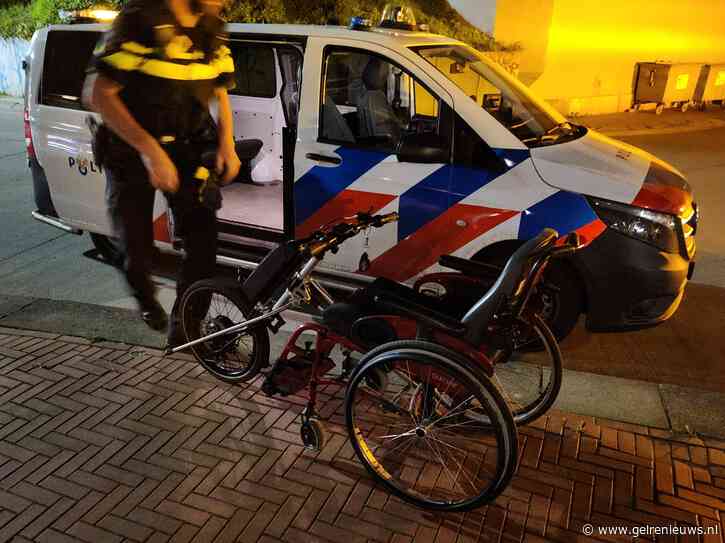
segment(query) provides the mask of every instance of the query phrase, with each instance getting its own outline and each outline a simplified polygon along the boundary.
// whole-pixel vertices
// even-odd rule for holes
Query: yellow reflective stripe
[[[204,58],[204,54],[201,51],[191,52],[169,51],[167,48],[167,56],[172,59],[195,60]]]
[[[121,51],[102,57],[102,60],[113,67],[120,70],[127,71],[132,71],[138,69],[145,60],[144,58],[124,51]]]
[[[168,58],[173,59],[178,59],[191,60],[204,58],[204,53],[197,51],[190,51],[193,47],[193,42],[188,36],[182,35],[178,35],[169,41],[165,48],[165,53]]]
[[[215,51],[214,58],[212,64],[216,66],[220,73],[234,73],[235,70],[233,60],[231,56],[231,52],[229,48],[225,46],[221,46]]]
[[[184,65],[157,59],[150,59],[125,51],[118,51],[101,59],[116,69],[127,71],[137,70],[145,74],[168,79],[181,80],[209,80],[217,78],[222,73],[234,73],[234,66],[231,57],[216,60],[209,64],[195,63]]]
[[[196,63],[185,65],[181,65],[171,62],[154,59],[150,59],[140,64],[138,68],[142,73],[154,76],[168,79],[181,80],[206,80],[215,79],[219,74],[219,70],[215,67],[211,65]]]
[[[147,55],[153,52],[155,50],[152,48],[146,47],[136,42],[130,41],[132,42],[125,42],[121,45],[121,49],[126,50],[126,51],[140,55]]]
[[[232,57],[226,57],[226,58],[214,60],[211,64],[215,66],[219,73],[234,73],[235,69]]]

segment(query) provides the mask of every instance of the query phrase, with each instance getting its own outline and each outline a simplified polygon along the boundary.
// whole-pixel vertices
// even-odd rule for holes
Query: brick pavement
[[[159,351],[39,333],[0,329],[0,541],[176,542],[378,542],[585,541],[582,525],[684,525],[725,528],[725,442],[696,438],[676,438],[657,430],[556,412],[532,427],[521,429],[521,462],[511,487],[493,504],[468,514],[435,515],[412,508],[374,486],[357,460],[343,430],[340,391],[324,390],[322,416],[330,421],[331,439],[320,453],[305,452],[299,444],[297,419],[301,398],[280,401],[262,396],[255,385],[236,387],[214,381],[188,357],[161,358]],[[704,541],[722,541],[720,534]]]

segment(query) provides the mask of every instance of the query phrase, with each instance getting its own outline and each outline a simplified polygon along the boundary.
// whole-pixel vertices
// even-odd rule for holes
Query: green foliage
[[[15,4],[6,7],[0,8],[0,38],[10,38],[15,37],[29,39],[32,35],[35,29],[35,24],[32,17],[30,5]]]
[[[58,14],[60,10],[70,11],[82,9],[89,7],[94,3],[92,0],[33,0],[32,7],[32,15],[37,28],[61,22],[60,18]]]
[[[379,21],[386,3],[391,0],[318,0],[314,2],[307,0],[232,0],[226,12],[227,20],[234,22],[278,22],[312,24],[328,24],[332,23],[346,25],[351,17],[359,15],[368,18],[375,23]],[[405,2],[413,9],[419,24],[428,24],[431,32],[445,35],[464,41],[481,50],[517,50],[517,45],[505,45],[497,42],[488,34],[471,25],[445,0],[409,0]]]
[[[285,9],[282,0],[232,0],[227,7],[225,11],[225,18],[230,21],[249,23],[284,23],[289,21],[285,16]]]
[[[226,19],[233,22],[258,23],[347,24],[351,17],[359,15],[369,18],[376,24],[380,19],[384,6],[389,0],[230,0],[225,12]],[[418,24],[427,24],[432,32],[458,39],[484,51],[514,51],[520,49],[516,44],[508,45],[496,42],[493,37],[469,24],[446,0],[407,0],[406,3],[414,10]],[[99,2],[92,0],[32,0],[32,4],[13,4],[19,0],[0,0],[0,36],[29,37],[36,28],[59,22],[58,11],[83,9]],[[125,0],[106,0],[104,4],[122,5]]]

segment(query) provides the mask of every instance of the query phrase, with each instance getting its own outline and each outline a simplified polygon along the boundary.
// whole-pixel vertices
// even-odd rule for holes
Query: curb
[[[717,121],[713,120],[706,124],[693,126],[684,125],[679,127],[656,128],[625,130],[612,130],[591,128],[609,137],[628,137],[654,135],[669,135],[683,133],[690,133],[725,128],[725,121]]]

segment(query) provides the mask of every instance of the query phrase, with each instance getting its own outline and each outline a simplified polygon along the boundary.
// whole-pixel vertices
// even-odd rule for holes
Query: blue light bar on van
[[[349,28],[355,30],[369,30],[372,25],[370,20],[359,16],[351,17]]]

